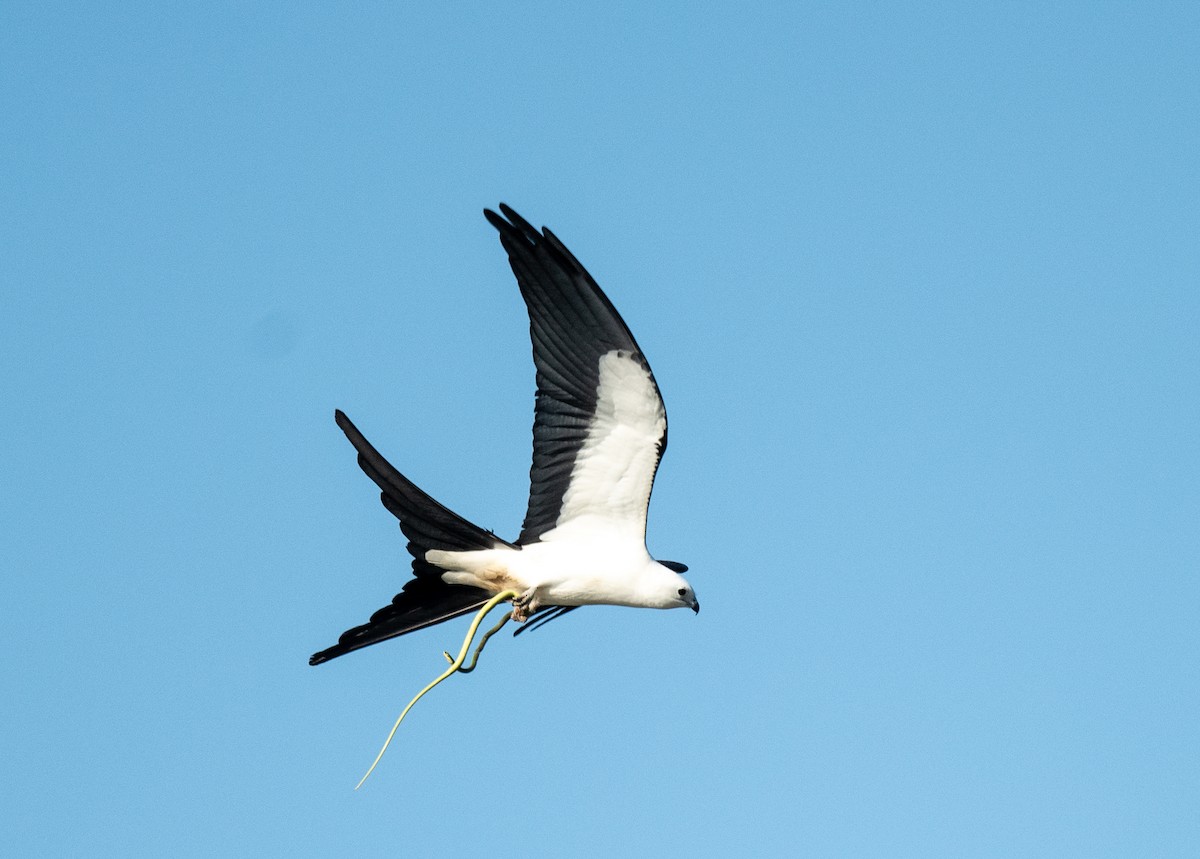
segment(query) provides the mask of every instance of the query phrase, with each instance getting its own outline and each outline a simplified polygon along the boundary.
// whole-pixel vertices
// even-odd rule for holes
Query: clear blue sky
[[[4,844],[16,856],[397,855],[1197,856],[1200,843],[1200,7],[1193,3],[695,4],[74,4],[7,2],[0,13],[0,337],[3,471],[0,516]],[[365,790],[351,791],[405,700],[437,672],[464,625],[445,625],[310,669],[306,658],[385,603],[408,576],[404,541],[332,420],[340,406],[399,468],[464,516],[513,537],[525,509],[533,380],[524,308],[495,235],[479,211],[502,200],[562,237],[608,291],[644,346],[666,397],[672,434],[651,510],[650,551],[689,563],[703,613],[587,609],[531,635],[494,641],[476,674],[456,678],[420,704]]]

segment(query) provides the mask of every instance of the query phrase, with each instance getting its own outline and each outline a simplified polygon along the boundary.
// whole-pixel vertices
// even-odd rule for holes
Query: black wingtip
[[[484,208],[484,214],[491,225],[499,231],[502,237],[522,237],[531,244],[535,244],[544,237],[542,233],[507,204],[501,202],[498,206],[500,214],[490,209]]]
[[[495,228],[502,231],[507,228],[511,225],[500,215],[488,208],[484,208],[483,213],[488,222]],[[505,208],[502,203],[500,208]]]
[[[501,201],[499,208],[502,214],[516,227],[528,226],[528,222],[524,221],[522,217],[506,204]]]

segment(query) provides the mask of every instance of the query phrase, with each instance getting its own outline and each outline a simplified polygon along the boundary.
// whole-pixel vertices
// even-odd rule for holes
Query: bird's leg
[[[524,623],[540,606],[536,596],[536,587],[531,587],[518,596],[514,597],[512,601],[513,609],[511,616],[513,620],[520,623]]]

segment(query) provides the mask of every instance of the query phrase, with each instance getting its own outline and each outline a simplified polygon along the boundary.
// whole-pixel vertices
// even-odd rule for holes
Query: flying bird
[[[523,622],[535,617],[542,624],[586,604],[700,611],[694,589],[682,575],[684,564],[652,559],[645,542],[648,505],[658,465],[667,444],[667,415],[654,375],[627,325],[587,271],[549,229],[538,230],[503,203],[499,213],[485,209],[484,216],[497,229],[528,310],[536,379],[530,495],[521,533],[514,543],[475,525],[438,503],[395,469],[339,409],[335,420],[357,451],[360,468],[380,487],[383,506],[398,519],[412,557],[413,576],[388,605],[375,612],[367,623],[344,632],[335,645],[311,656],[311,666],[358,649],[473,612],[504,592],[512,592],[512,619]]]

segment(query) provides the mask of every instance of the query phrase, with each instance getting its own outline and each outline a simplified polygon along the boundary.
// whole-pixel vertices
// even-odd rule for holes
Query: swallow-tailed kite
[[[383,506],[398,519],[413,558],[413,576],[389,604],[373,614],[368,623],[343,633],[337,644],[310,657],[314,666],[357,649],[475,611],[503,592],[514,592],[512,617],[520,622],[539,615],[543,623],[581,606],[602,604],[648,608],[700,608],[693,589],[682,575],[685,565],[651,558],[645,544],[647,510],[657,466],[667,444],[667,417],[657,384],[645,358],[624,321],[590,275],[549,229],[538,230],[502,203],[499,214],[485,209],[485,217],[498,231],[528,310],[536,376],[530,497],[522,530],[516,542],[509,542],[463,519],[430,497],[389,464],[340,410],[335,419],[357,451],[360,468],[380,487]]]

